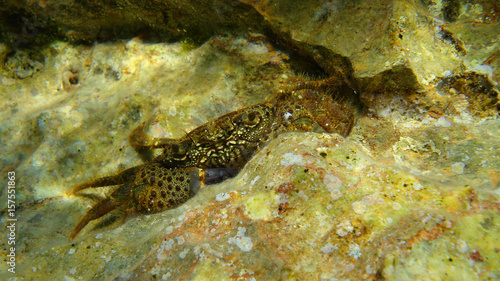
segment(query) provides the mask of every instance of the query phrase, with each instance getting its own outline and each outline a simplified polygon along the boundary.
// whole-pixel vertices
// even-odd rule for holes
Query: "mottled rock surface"
[[[290,33],[292,39],[322,46],[351,59],[354,69],[359,76],[370,76],[398,65],[406,65],[414,70],[419,82],[426,84],[438,76],[443,76],[446,71],[457,72],[464,65],[471,68],[477,68],[495,75],[498,82],[499,70],[499,39],[497,35],[500,31],[499,14],[499,4],[494,1],[415,1],[390,0],[361,1],[313,0],[305,1],[281,0],[277,1],[259,0],[242,0],[257,9],[272,26],[277,26],[280,31]]]
[[[500,278],[499,217],[500,124],[498,118],[498,13],[493,0],[465,3],[457,1],[383,2],[308,1],[293,5],[284,0],[271,5],[265,1],[244,1],[261,14],[274,37],[264,34],[212,36],[197,48],[185,40],[181,43],[149,43],[143,37],[81,46],[55,41],[40,49],[12,52],[11,46],[0,45],[4,66],[0,71],[0,104],[1,178],[6,184],[8,171],[16,172],[16,274],[8,273],[9,263],[1,263],[0,278],[82,280],[94,279],[219,280],[429,280],[488,280]],[[151,120],[148,133],[155,137],[178,137],[217,116],[262,101],[300,70],[341,76],[360,87],[359,99],[366,105],[349,137],[319,133],[285,133],[258,152],[237,177],[202,189],[196,196],[176,209],[152,215],[122,219],[118,213],[90,223],[74,241],[68,241],[73,227],[93,203],[91,198],[68,196],[67,192],[78,183],[143,163],[126,138],[139,123]],[[6,238],[1,239],[0,253],[6,262],[11,251]],[[1,207],[1,223],[8,223],[9,208]],[[5,183],[0,191],[0,200],[7,203],[8,187]],[[96,196],[109,195],[110,188],[95,189]],[[32,9],[42,9],[45,2],[36,2]]]

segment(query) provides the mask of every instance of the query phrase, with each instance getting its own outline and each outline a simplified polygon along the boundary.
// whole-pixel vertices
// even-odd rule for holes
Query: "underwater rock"
[[[22,79],[33,76],[33,74],[40,70],[44,67],[44,57],[40,53],[33,51],[20,51],[12,52],[6,55],[4,59],[3,65],[11,77],[15,78]]]
[[[425,86],[450,72],[474,71],[488,76],[497,85],[500,65],[496,34],[500,32],[498,20],[498,6],[492,1],[485,0],[468,3],[461,1],[404,1],[400,0],[363,2],[327,1],[312,0],[299,2],[284,0],[270,2],[261,0],[173,1],[142,1],[138,3],[127,1],[118,1],[98,3],[74,2],[63,0],[33,5],[20,1],[10,1],[0,9],[4,19],[3,30],[3,41],[7,42],[15,49],[56,39],[87,43],[136,37],[151,42],[160,42],[181,40],[194,46],[201,44],[215,34],[243,34],[262,33],[275,45],[289,52],[295,63],[296,71],[317,75],[337,75],[339,66],[344,69],[347,80],[354,81],[353,74],[359,77],[369,77],[402,65],[412,69],[418,82]],[[355,91],[359,91],[354,82],[349,85]]]
[[[433,276],[459,278],[466,275],[475,280],[486,274],[498,274],[493,265],[499,257],[494,245],[498,229],[492,221],[499,211],[496,203],[480,195],[480,191],[468,185],[466,179],[456,180],[452,171],[443,173],[439,181],[426,174],[403,168],[396,161],[377,159],[369,156],[367,148],[360,144],[336,135],[309,133],[286,133],[273,141],[253,158],[236,178],[205,188],[196,196],[180,207],[167,212],[131,219],[116,227],[102,226],[73,242],[52,241],[49,246],[27,250],[23,254],[27,268],[22,273],[25,278],[45,276],[68,276],[85,279],[93,278],[162,279],[169,280],[207,278],[215,272],[223,279],[249,277],[258,280],[274,280],[287,277],[316,280],[336,278],[373,279],[377,276],[396,281],[405,276],[424,279]],[[30,217],[32,230],[46,232],[41,222],[33,221],[37,213],[43,213],[57,206],[64,211],[71,211],[71,200],[61,198],[40,204],[29,212],[20,214]],[[485,257],[480,262],[465,249],[464,243]],[[47,239],[42,235],[30,238],[35,245]],[[413,265],[412,261],[419,260],[422,255],[426,257],[424,264]],[[332,184],[341,194],[340,198],[330,192]],[[53,223],[60,221],[55,214],[48,218]],[[293,155],[294,161],[282,162]],[[479,231],[483,234],[477,236],[471,231]],[[69,234],[70,228],[62,233]]]
[[[357,76],[372,76],[402,64],[409,66],[414,72],[419,82],[425,85],[446,71],[455,71],[465,67],[471,69],[476,67],[493,66],[494,80],[498,83],[499,72],[498,39],[496,35],[500,32],[500,25],[498,21],[499,8],[495,1],[479,1],[472,3],[461,1],[404,1],[400,0],[352,1],[322,1],[316,0],[299,2],[291,0],[270,1],[262,0],[241,0],[252,6],[276,29],[290,34],[291,39],[313,45],[319,45],[350,59]]]
[[[498,109],[498,52],[494,38],[496,9],[487,1],[461,4],[460,15],[444,26],[428,14],[442,18],[441,1],[370,3],[333,1],[282,1],[273,6],[267,1],[246,1],[262,14],[270,31],[241,37],[229,35],[212,37],[196,48],[188,42],[148,44],[150,37],[80,46],[57,41],[40,50],[46,65],[22,79],[14,79],[5,67],[0,69],[1,143],[5,151],[0,158],[2,182],[7,182],[7,172],[16,171],[16,275],[7,271],[9,264],[0,264],[0,278],[49,279],[210,279],[301,280],[344,279],[453,279],[484,280],[500,276],[498,241],[500,147]],[[126,218],[116,215],[92,222],[74,241],[68,237],[81,216],[110,191],[98,189],[88,200],[66,194],[76,184],[140,164],[142,160],[126,139],[135,126],[145,121],[151,121],[150,136],[176,138],[223,114],[262,101],[297,75],[296,69],[312,69],[306,73],[344,75],[350,83],[338,86],[348,93],[347,100],[365,103],[351,134],[345,138],[335,134],[285,133],[257,153],[236,177],[203,189],[185,204],[162,213]],[[117,27],[99,29],[87,16],[66,22],[73,27],[88,19],[90,35],[68,32],[75,40],[93,42]],[[226,6],[214,1],[221,16],[238,17],[239,4]],[[155,7],[137,28],[158,20]],[[6,239],[0,239],[0,254],[6,258],[10,249]],[[179,8],[180,20],[190,20],[190,9]],[[185,38],[173,19],[173,38]],[[29,9],[41,9],[55,5],[41,1]],[[7,224],[8,208],[0,210],[0,221]],[[89,3],[100,11],[112,2]],[[10,47],[0,45],[3,58],[10,52]],[[3,203],[7,200],[7,185],[0,192]],[[441,27],[450,34],[440,39]],[[25,2],[9,1],[9,7]],[[447,16],[454,18],[455,8]]]
[[[139,36],[148,41],[167,41],[186,40],[195,44],[201,44],[215,34],[221,34],[229,31],[241,32],[253,27],[258,31],[260,22],[258,13],[249,6],[232,0],[198,1],[126,1],[120,0],[91,2],[81,1],[56,0],[58,1],[37,1],[33,2],[7,1],[0,9],[0,22],[1,40],[10,44],[16,49],[49,43],[57,39],[62,39],[75,43],[83,43],[88,44],[97,41],[114,40]]]

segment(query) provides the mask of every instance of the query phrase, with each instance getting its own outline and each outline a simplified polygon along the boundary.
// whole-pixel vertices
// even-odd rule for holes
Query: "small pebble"
[[[460,239],[457,241],[456,248],[460,253],[464,253],[463,254],[468,252],[469,250],[469,248],[467,242],[461,239]]]
[[[366,205],[362,202],[360,201],[356,201],[358,202],[354,202],[352,205],[354,212],[358,214],[363,214],[365,213],[367,209]]]
[[[7,85],[5,86],[11,85],[15,83],[15,79],[3,76],[1,80],[3,85]]]
[[[342,197],[342,193],[338,190],[334,190],[336,191],[332,191],[330,194],[330,196],[331,196],[333,200],[337,200],[341,198]]]
[[[184,244],[185,240],[184,237],[180,236],[178,237],[176,237],[178,245],[180,245]]]
[[[68,252],[67,254],[71,255],[75,253],[76,250],[73,248],[71,248]]]
[[[152,125],[150,129],[151,135],[151,136],[155,138],[159,138],[166,137],[166,134],[162,126],[157,123],[153,125]]]
[[[353,231],[354,229],[354,228],[351,224],[349,220],[348,220],[338,225],[337,226],[336,234],[340,236],[341,237],[343,237],[347,235]]]
[[[456,175],[460,175],[464,173],[465,163],[461,162],[457,162],[451,165],[451,169],[452,173]]]

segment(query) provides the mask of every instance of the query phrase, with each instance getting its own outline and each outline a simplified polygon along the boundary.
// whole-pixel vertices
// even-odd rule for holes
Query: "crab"
[[[116,209],[121,209],[127,213],[155,213],[179,206],[197,193],[199,189],[211,184],[218,183],[236,175],[257,151],[280,134],[293,131],[313,131],[317,126],[329,133],[337,133],[347,137],[353,126],[356,114],[356,107],[338,98],[332,86],[338,82],[338,78],[332,77],[324,80],[312,81],[295,80],[292,85],[276,91],[266,101],[231,112],[204,124],[178,139],[168,138],[149,138],[144,131],[146,124],[142,123],[129,135],[129,142],[137,149],[162,149],[162,153],[152,160],[141,165],[124,170],[116,175],[96,179],[80,184],[72,189],[71,194],[79,194],[83,189],[107,186],[117,186],[111,195],[101,200],[84,215],[70,235],[70,239],[74,239],[81,230],[90,222],[99,218]]]

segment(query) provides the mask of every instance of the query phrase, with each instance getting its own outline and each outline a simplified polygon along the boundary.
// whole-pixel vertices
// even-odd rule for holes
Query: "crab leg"
[[[144,122],[135,128],[132,132],[129,137],[129,141],[132,146],[136,148],[143,149],[153,149],[162,148],[166,146],[172,145],[178,142],[178,139],[166,138],[151,138],[147,136],[144,132],[144,128],[146,123]]]
[[[74,229],[70,236],[70,240],[73,240],[80,231],[91,221],[99,218],[117,208],[121,204],[116,204],[116,201],[108,197],[96,205],[90,210],[86,213],[78,223]]]
[[[87,188],[102,187],[107,186],[118,185],[133,181],[138,169],[144,165],[139,166],[133,167],[125,170],[116,175],[99,178],[80,184],[73,188],[70,192],[70,194],[75,194],[82,190]]]

